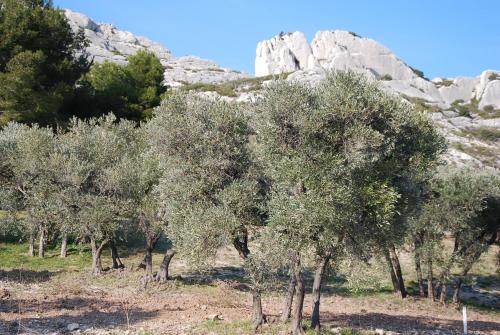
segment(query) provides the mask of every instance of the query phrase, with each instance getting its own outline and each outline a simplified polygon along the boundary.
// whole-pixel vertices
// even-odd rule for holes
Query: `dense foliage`
[[[129,57],[127,65],[121,65],[109,62],[94,65],[89,73],[84,80],[90,91],[95,115],[100,115],[109,112],[113,112],[117,117],[136,120],[140,120],[151,116],[153,107],[159,105],[161,96],[165,91],[166,88],[162,85],[163,77],[163,68],[158,58],[152,53],[144,51],[140,51],[134,55]]]
[[[83,33],[74,33],[70,27],[62,11],[53,7],[51,1],[41,0],[1,0],[0,5],[0,115],[2,124],[10,119],[42,123],[50,123],[61,116],[70,112],[67,108],[71,101],[76,96],[75,82],[88,70],[89,65],[85,51],[86,43]]]
[[[150,52],[140,51],[128,59],[127,65],[120,65],[112,63],[94,64],[86,50],[88,43],[82,30],[77,32],[72,30],[62,10],[54,7],[51,1],[41,0],[1,0],[0,5],[0,126],[11,120],[27,123],[37,123],[43,125],[63,124],[73,116],[82,117],[96,117],[112,112],[119,118],[138,120],[151,116],[152,109],[159,105],[161,96],[166,88],[162,85],[164,69],[157,57]]]
[[[329,268],[338,269],[345,260],[371,261],[375,258],[383,259],[396,291],[403,297],[406,293],[397,251],[409,244],[413,246],[421,293],[425,294],[422,266],[428,268],[428,296],[433,299],[436,286],[432,271],[440,270],[437,285],[446,299],[446,287],[455,279],[456,292],[473,264],[498,238],[500,189],[498,175],[491,171],[472,172],[465,169],[441,170],[439,157],[445,148],[444,141],[427,117],[399,98],[388,94],[361,75],[350,72],[331,73],[317,88],[279,80],[266,88],[255,105],[207,99],[180,91],[172,94],[155,109],[151,119],[139,124],[112,115],[86,120],[72,119],[63,130],[11,122],[0,131],[0,218],[2,233],[16,236],[28,242],[32,256],[36,244],[41,258],[49,241],[60,241],[62,258],[68,241],[91,245],[92,254],[92,274],[102,275],[102,249],[111,246],[114,268],[122,267],[116,246],[129,247],[127,236],[140,233],[145,241],[144,282],[169,280],[169,262],[176,253],[196,270],[203,270],[210,266],[217,251],[226,246],[234,247],[241,258],[254,308],[254,324],[257,329],[265,320],[260,295],[269,289],[280,289],[288,273],[288,288],[281,319],[286,321],[292,316],[291,333],[303,333],[304,272],[314,268],[312,326],[319,330],[321,287]],[[161,68],[150,54],[140,53],[125,66],[105,63],[94,68],[88,76],[90,86],[124,111],[133,98],[139,112],[152,107],[160,90]],[[159,240],[168,241],[168,249],[155,277],[153,272],[152,253]],[[455,244],[451,255],[444,254],[443,239],[449,233]],[[456,279],[451,269],[457,267],[462,271]]]

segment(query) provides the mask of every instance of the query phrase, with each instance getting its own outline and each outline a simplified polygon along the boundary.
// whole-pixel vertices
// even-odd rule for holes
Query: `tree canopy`
[[[51,1],[39,0],[1,0],[0,5],[0,115],[2,124],[11,119],[46,124],[52,122],[63,114],[69,112],[65,109],[70,100],[74,98],[76,81],[88,70],[89,64],[85,51],[86,41],[82,32],[74,33],[61,10],[54,8]]]

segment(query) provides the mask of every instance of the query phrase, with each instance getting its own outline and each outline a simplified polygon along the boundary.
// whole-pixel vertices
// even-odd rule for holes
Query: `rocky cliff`
[[[387,88],[413,98],[423,99],[427,102],[443,108],[448,108],[454,103],[467,103],[473,99],[479,101],[479,108],[490,106],[495,109],[500,109],[500,71],[489,70],[474,78],[462,77],[448,79],[444,78],[437,78],[431,81],[425,78],[422,72],[412,68],[400,59],[386,47],[371,39],[361,37],[352,32],[342,31],[319,31],[310,44],[302,32],[297,32],[278,35],[269,40],[260,42],[257,46],[255,64],[255,71],[257,76],[262,76],[287,72],[295,72],[289,78],[293,80],[312,81],[320,79],[327,70],[343,70],[350,69],[362,72],[373,78],[380,80],[382,85]]]
[[[121,30],[114,26],[106,23],[97,23],[85,15],[69,10],[65,10],[65,14],[72,29],[76,31],[83,29],[86,36],[90,43],[87,51],[94,60],[96,62],[112,61],[118,63],[126,63],[128,56],[135,54],[138,50],[147,50],[156,54],[165,68],[165,84],[175,87],[180,86],[186,83],[218,83],[243,78],[249,76],[236,71],[220,67],[217,63],[194,56],[176,57],[170,51],[159,44],[144,37],[140,37],[126,31]]]

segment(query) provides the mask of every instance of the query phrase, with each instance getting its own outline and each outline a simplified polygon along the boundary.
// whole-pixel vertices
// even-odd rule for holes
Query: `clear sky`
[[[157,0],[53,0],[56,6],[84,13],[98,22],[112,23],[120,28],[161,43],[177,56],[194,55],[213,60],[223,66],[253,74],[255,50],[258,41],[268,39],[282,31],[303,31],[310,41],[318,30],[332,30],[339,29],[352,31],[362,36],[371,38],[385,45],[408,64],[423,71],[427,77],[452,77],[460,75],[475,76],[487,69],[500,69],[500,0],[352,0]]]

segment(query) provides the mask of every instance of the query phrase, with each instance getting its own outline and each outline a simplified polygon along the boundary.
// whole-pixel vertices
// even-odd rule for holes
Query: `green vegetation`
[[[157,288],[173,279],[169,273],[172,257],[179,257],[191,277],[177,278],[173,287],[183,287],[203,280],[202,289],[221,293],[211,284],[218,272],[202,272],[214,265],[222,250],[232,250],[233,256],[222,255],[220,278],[237,278],[239,288],[252,295],[253,322],[238,322],[225,329],[244,332],[265,328],[263,296],[288,289],[277,329],[290,328],[291,334],[301,334],[303,325],[309,332],[320,331],[320,301],[322,293],[334,291],[359,297],[388,296],[389,290],[404,298],[408,293],[399,255],[411,245],[415,262],[427,269],[432,284],[433,270],[439,271],[439,288],[465,278],[491,243],[491,231],[498,229],[496,204],[500,196],[498,178],[487,172],[459,171],[450,175],[436,174],[446,142],[423,113],[415,113],[415,107],[388,93],[362,75],[351,72],[334,72],[315,88],[280,80],[265,86],[256,104],[241,104],[203,98],[184,90],[175,91],[156,108],[153,117],[140,124],[111,115],[86,120],[72,119],[65,128],[56,129],[11,122],[0,131],[0,228],[6,239],[26,242],[22,245],[2,244],[1,266],[17,267],[26,260],[35,271],[91,268],[86,280],[114,286],[104,273],[103,258],[110,254],[113,270],[125,267],[119,254],[138,254],[132,239],[144,239],[144,257],[132,256],[145,273],[119,271],[121,289],[130,287],[130,278],[140,279],[145,290],[149,284]],[[93,87],[114,97],[139,87],[155,87],[161,74],[152,55],[140,54],[125,67],[105,63],[92,70]],[[445,254],[441,245],[445,231],[450,231],[461,252],[456,257]],[[271,77],[236,80],[225,86],[234,91],[260,85]],[[303,322],[305,292],[311,288],[313,303],[310,322]],[[422,273],[417,269],[418,293],[424,295]],[[153,253],[161,247],[163,257],[160,263],[153,263]],[[72,242],[86,248],[80,257]],[[218,329],[216,320],[202,327]],[[244,300],[244,293],[227,299]],[[144,83],[128,87],[128,80]],[[21,253],[26,247],[23,257],[6,256]],[[33,261],[37,245],[39,259]],[[433,299],[431,284],[429,297]]]
[[[61,10],[54,8],[51,1],[43,0],[5,0],[0,4],[0,126],[7,124],[10,120],[47,125],[65,125],[72,116],[84,118],[103,115],[112,112],[118,117],[136,120],[140,120],[151,116],[153,108],[159,104],[166,87],[162,86],[163,77],[163,68],[158,58],[151,53],[141,51],[130,57],[126,66],[108,63],[91,65],[85,50],[88,44],[83,31],[74,33]],[[114,54],[120,54],[115,49]]]
[[[453,296],[453,301],[458,304],[462,284],[465,277],[484,252],[496,241],[499,225],[498,218],[500,214],[500,177],[493,173],[485,171],[474,171],[467,169],[448,168],[440,170],[428,185],[429,196],[424,202],[422,213],[413,228],[416,266],[419,272],[425,263],[428,268],[428,298],[434,300],[435,296],[440,295],[439,300],[444,303],[447,298],[447,288],[450,282],[450,277],[453,267],[457,268],[459,274],[455,279],[455,288]],[[445,253],[443,244],[444,236],[448,233],[454,238],[454,247],[450,254]],[[420,291],[422,296],[424,291],[423,276],[417,273]],[[432,283],[436,268],[439,268],[438,283],[434,288]]]
[[[476,128],[462,129],[461,131],[462,135],[469,136],[476,138],[482,141],[489,142],[494,142],[499,140],[500,138],[500,129],[489,127],[478,127]]]
[[[497,73],[491,73],[488,78],[491,81],[496,80],[500,80],[500,75]]]
[[[87,266],[91,260],[91,256],[88,249],[84,249],[80,250],[80,247],[76,245],[68,245],[68,257],[64,258],[59,257],[60,247],[48,248],[45,257],[41,258],[36,258],[28,256],[26,252],[28,245],[24,243],[20,244],[10,243],[0,243],[0,262],[1,268],[14,269],[41,271],[78,271]]]
[[[144,51],[140,51],[134,55],[129,57],[127,65],[120,65],[109,62],[94,65],[85,79],[88,83],[84,86],[89,88],[90,106],[86,107],[91,110],[94,107],[93,115],[101,115],[111,111],[118,117],[127,119],[140,120],[151,116],[153,108],[160,104],[161,96],[165,92],[165,88],[162,84],[163,78],[163,68],[158,58],[152,53]]]
[[[51,1],[41,0],[3,0],[0,6],[0,125],[12,120],[49,124],[71,112],[70,106],[80,92],[75,82],[87,71],[89,65],[85,51],[86,43],[83,32],[75,34],[67,22],[63,12],[53,7]]]
[[[221,96],[232,97],[238,96],[238,93],[245,92],[249,92],[258,90],[262,89],[262,83],[269,80],[278,79],[286,79],[290,73],[285,73],[278,75],[270,75],[261,77],[249,78],[244,78],[218,84],[195,83],[193,84],[186,83],[180,90],[187,91],[211,92],[215,92]]]
[[[414,74],[423,79],[428,80],[430,79],[426,78],[423,71],[417,69],[410,66],[409,66],[411,70],[412,70]]]
[[[434,113],[441,112],[441,110],[438,106],[430,104],[427,100],[421,98],[411,97],[405,96],[405,99],[411,102],[417,112]]]
[[[463,100],[457,100],[452,103],[451,106],[450,110],[453,110],[457,112],[459,116],[467,117],[471,117],[472,114],[478,114],[480,111],[478,105],[479,107],[479,102],[476,98],[472,98],[470,102],[466,104]]]
[[[444,147],[444,141],[431,125],[430,120],[412,111],[411,106],[385,94],[377,87],[366,82],[365,78],[350,72],[329,75],[316,91],[298,84],[278,83],[267,88],[257,106],[259,120],[260,152],[267,173],[273,182],[273,194],[268,205],[269,216],[268,227],[270,241],[263,241],[268,253],[293,255],[281,266],[288,266],[296,285],[296,303],[299,307],[293,311],[291,330],[294,334],[300,333],[304,292],[303,264],[307,254],[314,250],[318,263],[313,285],[312,329],[319,329],[321,284],[330,260],[336,265],[345,257],[377,253],[391,258],[389,269],[397,279],[393,289],[404,297],[406,293],[395,248],[403,242],[404,223],[410,210],[397,201],[417,196],[405,190],[415,187],[426,178],[426,171],[433,166]],[[357,244],[356,251],[348,251],[351,243]],[[398,181],[397,175],[406,175],[405,181]]]
[[[393,80],[392,76],[388,74],[383,75],[381,78],[380,76],[380,80],[386,81],[390,81]]]
[[[442,80],[436,83],[435,85],[438,87],[448,87],[453,85],[453,80],[443,79]]]
[[[487,119],[500,118],[500,109],[495,109],[494,106],[490,105],[488,105],[483,107],[483,110],[478,112],[479,116],[485,119]]]

